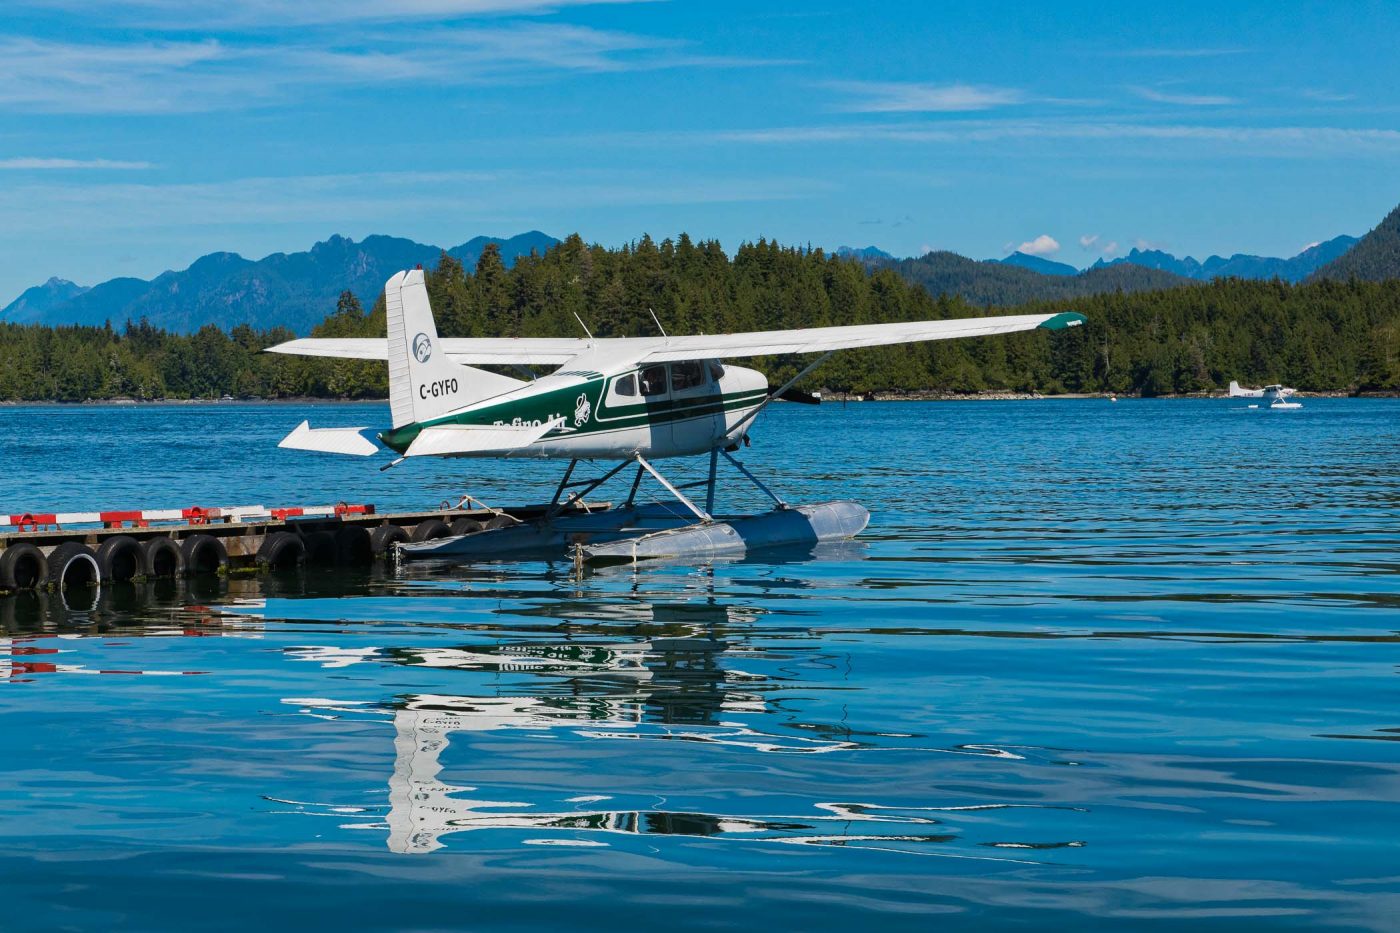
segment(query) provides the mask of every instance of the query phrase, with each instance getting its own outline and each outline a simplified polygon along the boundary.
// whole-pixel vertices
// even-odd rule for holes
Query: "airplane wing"
[[[1084,316],[1075,312],[1062,312],[1057,314],[1022,315],[815,328],[702,336],[682,336],[653,341],[638,358],[638,362],[658,362],[715,358],[730,358],[827,352],[834,350],[999,334],[1036,329],[1057,330],[1084,324]]]
[[[830,352],[834,350],[997,334],[1036,329],[1056,330],[1079,325],[1086,319],[1075,311],[1055,314],[1021,315],[767,331],[729,334],[631,338],[442,338],[443,350],[452,361],[468,365],[562,365],[586,353],[637,363]],[[387,340],[380,338],[301,338],[270,347],[268,352],[307,356],[388,361]]]

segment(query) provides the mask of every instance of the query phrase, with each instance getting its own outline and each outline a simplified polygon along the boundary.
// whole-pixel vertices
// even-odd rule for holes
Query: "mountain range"
[[[1108,261],[1100,259],[1092,268],[1128,263],[1169,272],[1188,278],[1202,281],[1228,277],[1255,279],[1279,278],[1291,282],[1301,282],[1323,267],[1347,253],[1359,240],[1355,237],[1343,235],[1313,245],[1287,259],[1236,253],[1228,258],[1214,255],[1201,262],[1189,256],[1180,259],[1165,251],[1133,249],[1125,256]]]
[[[989,259],[988,262],[1017,266],[1045,275],[1080,275],[1080,270],[1071,265],[1016,251],[1001,260]]]
[[[974,304],[989,306],[1010,306],[1032,301],[1076,298],[1101,293],[1146,291],[1202,284],[1169,272],[1128,264],[1106,266],[1079,271],[1067,266],[1069,273],[1048,273],[1013,262],[993,260],[979,262],[951,252],[937,251],[919,257],[883,263],[906,280],[921,285],[932,295],[957,295]]]
[[[209,253],[182,271],[168,271],[150,280],[118,277],[88,289],[57,277],[27,290],[0,312],[0,323],[121,325],[144,318],[154,325],[175,332],[191,332],[209,323],[226,329],[244,323],[263,328],[283,325],[303,335],[333,311],[340,292],[349,289],[368,307],[376,301],[385,280],[396,271],[418,265],[432,267],[444,251],[471,269],[489,242],[497,244],[507,265],[535,250],[543,252],[559,241],[538,230],[508,238],[478,237],[449,249],[377,234],[358,242],[336,235],[304,252],[276,253],[255,262],[230,252]],[[1288,259],[1237,254],[1227,258],[1213,255],[1203,262],[1157,250],[1136,250],[1111,261],[1101,260],[1086,270],[1019,251],[999,260],[978,261],[940,250],[916,258],[898,259],[876,247],[839,247],[834,254],[857,260],[872,270],[887,268],[936,295],[957,295],[980,305],[1006,305],[1119,291],[1127,292],[1169,288],[1231,276],[1253,279],[1374,279],[1400,277],[1400,211],[1399,207],[1363,238],[1340,236],[1312,246]]]
[[[896,258],[891,254],[873,245],[861,248],[857,248],[843,245],[835,249],[835,255],[839,257],[855,259],[866,262],[884,260],[892,260]]]
[[[74,324],[100,326],[109,321],[116,327],[144,317],[153,325],[176,332],[191,332],[208,323],[227,329],[243,323],[259,327],[285,326],[303,335],[333,311],[341,291],[353,291],[367,309],[375,302],[388,276],[401,269],[434,265],[443,251],[472,268],[489,242],[497,244],[507,266],[533,250],[544,251],[559,241],[536,230],[510,238],[478,237],[448,249],[390,236],[369,236],[359,243],[338,235],[314,245],[308,252],[274,253],[256,262],[226,251],[203,256],[183,271],[167,271],[151,280],[118,277],[87,289],[56,277],[27,290],[0,312],[0,323]]]

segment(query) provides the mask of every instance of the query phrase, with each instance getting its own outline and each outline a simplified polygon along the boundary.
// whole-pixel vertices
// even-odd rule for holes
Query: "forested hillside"
[[[1191,284],[1192,280],[1163,271],[1128,264],[1097,267],[1075,274],[1047,274],[1044,268],[1035,269],[1005,261],[978,262],[951,252],[932,252],[920,257],[886,264],[908,281],[921,285],[932,295],[956,295],[975,305],[1011,306],[1031,301],[1079,297],[1102,292],[1154,290]]]
[[[428,289],[444,336],[559,336],[579,333],[575,313],[599,336],[654,335],[651,308],[671,333],[709,333],[1075,309],[1088,315],[1088,325],[1071,330],[843,352],[810,377],[809,385],[852,391],[936,390],[962,392],[995,389],[1166,394],[1222,388],[1231,378],[1246,383],[1281,381],[1305,390],[1400,389],[1400,282],[1320,282],[1308,284],[1231,280],[1137,293],[1122,292],[993,309],[927,291],[888,267],[869,270],[857,261],[759,240],[728,256],[715,241],[694,242],[685,236],[657,243],[646,237],[618,250],[589,245],[575,235],[542,255],[525,256],[509,269],[490,246],[471,271],[445,253],[430,272]],[[191,335],[174,335],[139,322],[119,328],[0,325],[0,399],[77,399],[115,397],[382,397],[386,391],[383,364],[302,359],[261,353],[262,348],[292,337],[290,331],[205,327]],[[315,333],[325,336],[384,335],[382,301],[367,313],[348,292]],[[754,360],[775,380],[795,371],[796,359]]]
[[[1343,255],[1319,269],[1313,276],[1313,280],[1329,279],[1343,281],[1354,279],[1373,281],[1400,278],[1400,207],[1396,207],[1379,225],[1364,236]]]

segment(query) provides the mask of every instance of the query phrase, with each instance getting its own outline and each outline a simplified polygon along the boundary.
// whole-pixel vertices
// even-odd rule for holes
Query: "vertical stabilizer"
[[[480,400],[498,395],[527,383],[454,362],[442,351],[431,311],[423,271],[417,269],[393,275],[385,284],[390,398],[392,421],[395,428],[444,416]]]

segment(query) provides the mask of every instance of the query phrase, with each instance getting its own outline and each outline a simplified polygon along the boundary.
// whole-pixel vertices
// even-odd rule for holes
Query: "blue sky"
[[[1036,3],[652,2],[565,0],[226,0],[202,5],[173,0],[7,2],[0,47],[0,303],[52,274],[88,284],[121,274],[147,278],[221,248],[251,256],[302,249],[330,235],[393,234],[448,246],[482,233],[508,235],[532,228],[609,244],[685,231],[733,245],[762,236],[823,246],[874,244],[901,255],[942,247],[983,259],[1023,245],[1078,266],[1149,243],[1182,254],[1292,254],[1313,241],[1367,230],[1400,200],[1400,4],[1389,2]]]

